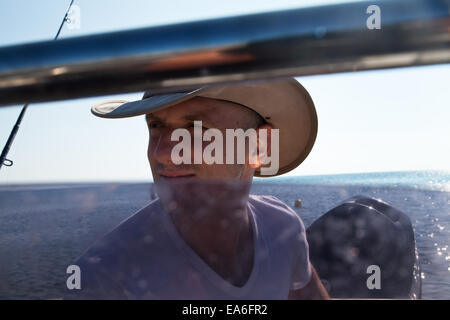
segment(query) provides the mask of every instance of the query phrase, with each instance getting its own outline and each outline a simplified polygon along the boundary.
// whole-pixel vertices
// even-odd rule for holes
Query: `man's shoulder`
[[[255,209],[254,211],[258,218],[263,220],[275,227],[275,225],[281,225],[285,226],[287,225],[299,227],[304,231],[304,226],[302,221],[300,217],[292,208],[276,197],[271,195],[249,195],[249,202]]]
[[[249,201],[257,210],[280,215],[280,214],[292,217],[297,215],[295,211],[292,208],[276,197],[271,195],[249,195]]]

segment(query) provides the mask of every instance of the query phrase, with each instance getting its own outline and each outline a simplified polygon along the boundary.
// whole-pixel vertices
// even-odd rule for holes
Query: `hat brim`
[[[279,130],[279,169],[276,174],[268,175],[262,175],[259,169],[255,171],[255,176],[262,177],[278,176],[292,170],[305,160],[312,149],[317,135],[318,123],[317,116],[313,101],[304,87],[294,79],[287,79],[267,82],[221,86],[215,86],[197,89],[189,92],[172,93],[155,95],[136,101],[128,102],[121,100],[107,101],[94,106],[90,109],[94,115],[105,118],[123,118],[141,115],[172,106],[189,99],[198,96],[233,102],[249,108],[261,115],[272,127]]]
[[[200,90],[198,89],[188,92],[173,93],[156,95],[140,100],[129,102],[125,100],[112,100],[103,102],[96,105],[91,108],[91,112],[98,117],[107,118],[124,118],[142,115],[161,108],[165,108],[189,99],[193,97]]]

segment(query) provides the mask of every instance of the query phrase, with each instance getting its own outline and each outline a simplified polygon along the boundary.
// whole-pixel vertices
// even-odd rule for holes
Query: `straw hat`
[[[302,163],[310,152],[316,139],[318,123],[316,111],[312,100],[305,88],[293,78],[275,81],[238,84],[222,86],[209,86],[187,92],[170,93],[153,95],[150,91],[145,92],[142,100],[128,102],[123,100],[117,100],[107,101],[94,106],[90,109],[94,115],[104,118],[123,118],[141,115],[172,106],[176,104],[198,96],[233,102],[254,110],[268,123],[272,125],[274,129],[279,129],[279,169],[277,173],[271,176],[277,176],[292,170]],[[254,176],[269,177],[269,175],[261,175],[257,169]]]

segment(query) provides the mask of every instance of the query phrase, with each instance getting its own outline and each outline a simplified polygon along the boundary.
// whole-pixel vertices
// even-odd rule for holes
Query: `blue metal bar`
[[[443,63],[450,63],[450,0],[391,0],[385,1],[348,3],[185,23],[42,42],[24,44],[0,48],[0,106],[140,91],[152,88],[158,93],[196,87],[207,84],[254,80],[290,76],[297,76]],[[375,3],[381,10],[381,29],[369,29],[366,24],[368,18],[367,7]]]

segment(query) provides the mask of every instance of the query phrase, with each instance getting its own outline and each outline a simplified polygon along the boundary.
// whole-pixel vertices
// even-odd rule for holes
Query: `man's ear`
[[[257,133],[257,147],[255,151],[250,155],[250,159],[249,163],[251,167],[255,169],[260,167],[264,164],[264,160],[270,155],[271,151],[271,145],[272,131],[273,127],[269,124],[263,124],[256,129]]]

